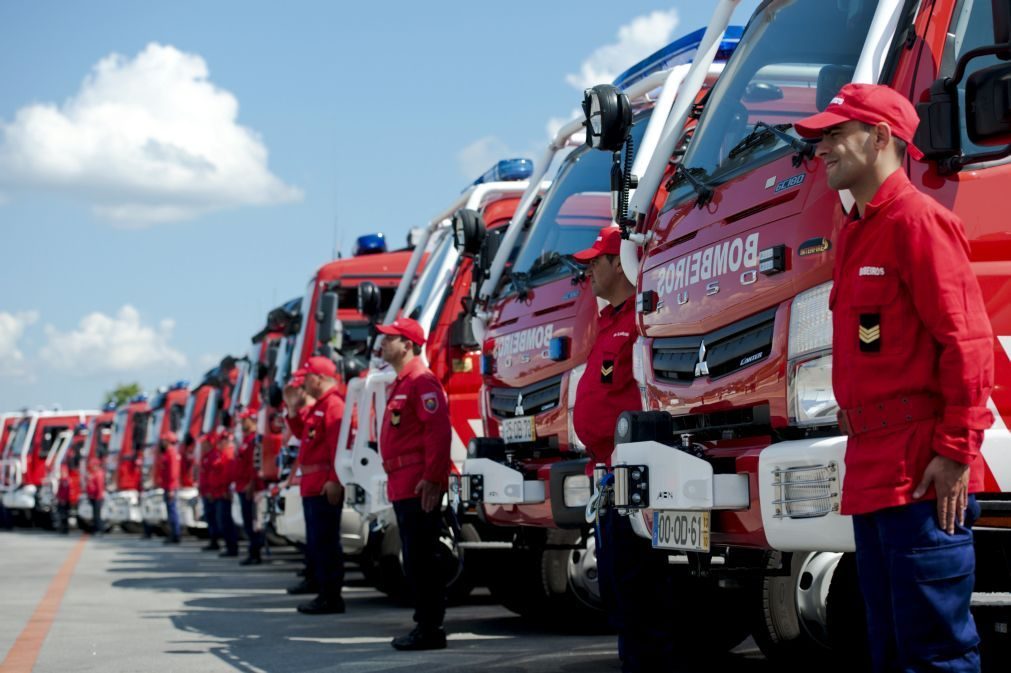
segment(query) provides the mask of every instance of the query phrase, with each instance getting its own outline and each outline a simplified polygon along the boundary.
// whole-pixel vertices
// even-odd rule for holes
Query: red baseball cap
[[[621,229],[616,226],[610,225],[601,229],[595,242],[590,248],[575,253],[571,256],[578,261],[583,262],[587,262],[603,254],[618,255],[620,251],[621,237]]]
[[[850,121],[860,121],[868,124],[887,123],[896,137],[906,142],[909,155],[916,160],[922,159],[923,153],[912,143],[920,120],[912,103],[893,89],[884,85],[850,83],[843,86],[824,111],[796,122],[795,127],[800,137],[811,138],[820,137],[825,129]]]
[[[250,407],[243,410],[239,415],[239,419],[248,419],[246,418],[254,419],[258,416],[258,411],[255,407]]]
[[[162,434],[160,439],[169,443],[176,444],[178,441],[177,434],[171,431],[167,431]]]
[[[337,371],[336,364],[328,358],[323,356],[314,356],[309,358],[305,365],[295,372],[295,375],[305,376],[309,374],[314,374],[330,378],[337,379]]]
[[[304,375],[300,372],[303,370],[298,370],[294,372],[289,380],[285,385],[287,387],[297,388],[303,386],[304,382]]]
[[[419,346],[424,345],[426,341],[424,330],[418,322],[409,318],[398,318],[388,325],[377,325],[376,330],[383,334],[388,335],[403,336]]]

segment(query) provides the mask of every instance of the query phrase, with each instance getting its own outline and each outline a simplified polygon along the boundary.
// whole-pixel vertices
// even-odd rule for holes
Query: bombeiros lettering
[[[553,334],[553,324],[548,324],[539,327],[526,329],[512,334],[497,337],[495,343],[495,358],[510,356],[527,351],[544,349],[548,346]]]
[[[713,295],[719,291],[719,281],[707,282],[730,273],[741,273],[740,280],[741,284],[752,284],[758,277],[752,269],[758,265],[759,233],[755,232],[745,237],[739,237],[713,245],[686,255],[672,262],[660,271],[657,278],[657,292],[661,297],[675,293],[679,304],[687,303],[689,298],[688,289],[694,285],[706,282],[706,295]]]

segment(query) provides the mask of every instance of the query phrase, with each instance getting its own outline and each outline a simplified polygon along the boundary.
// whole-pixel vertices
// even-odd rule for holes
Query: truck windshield
[[[609,200],[604,222],[598,217],[573,217],[573,204],[569,198],[581,194],[605,194],[610,199],[610,171],[613,157],[610,153],[592,150],[584,145],[571,152],[562,165],[536,215],[513,267],[514,271],[529,275],[529,281],[546,281],[567,270],[564,264],[558,263],[559,257],[577,252],[592,245],[602,227],[610,223],[610,209]],[[632,129],[633,144],[638,148],[649,119],[649,112],[636,119]],[[506,285],[504,291],[513,291]]]
[[[125,431],[128,418],[128,412],[125,408],[116,412],[113,423],[113,430],[109,448],[111,454],[118,454],[122,448]]]
[[[834,0],[830,2],[802,2],[798,0],[772,0],[764,3],[756,11],[733,56],[712,90],[682,163],[686,168],[705,171],[704,176],[711,184],[723,182],[736,174],[779,156],[788,146],[773,133],[754,128],[759,121],[796,136],[791,124],[826,107],[842,86],[850,82],[879,0]],[[695,194],[687,180],[682,180],[670,195],[674,202]]]
[[[301,304],[301,324],[297,336],[294,349],[295,357],[300,359],[310,322],[314,322],[314,318],[315,312],[312,307],[313,297],[316,286],[316,277],[314,276],[309,282]],[[283,385],[284,381],[278,383]]]
[[[196,402],[196,391],[193,391],[188,397],[184,409],[180,426],[181,432],[185,433],[189,431],[191,425],[193,412]],[[181,434],[179,438],[181,442],[184,438]]]
[[[29,418],[25,418],[19,422],[15,431],[9,442],[10,451],[10,455],[20,457],[24,455],[28,446],[29,432],[31,426],[31,422]]]
[[[439,280],[446,271],[445,267],[450,255],[457,255],[452,236],[448,229],[440,229],[437,235],[442,237],[427,261],[424,269],[414,289],[404,305],[404,316],[416,317],[410,314],[415,311],[426,311],[433,299],[432,295],[439,284]],[[427,331],[430,327],[428,324],[423,326]]]
[[[164,418],[165,411],[164,406],[154,411],[148,418],[148,423],[147,432],[145,440],[145,444],[149,445],[153,445],[157,443]]]

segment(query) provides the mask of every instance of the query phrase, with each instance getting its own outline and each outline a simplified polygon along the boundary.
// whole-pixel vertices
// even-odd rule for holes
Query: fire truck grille
[[[705,335],[655,339],[652,349],[652,363],[657,379],[670,383],[690,384],[697,378],[717,378],[728,375],[762,361],[771,353],[776,308],[772,308]]]
[[[522,388],[502,388],[496,387],[490,388],[490,406],[495,416],[499,418],[510,418],[535,415],[557,407],[560,399],[562,376],[557,376],[530,385]]]

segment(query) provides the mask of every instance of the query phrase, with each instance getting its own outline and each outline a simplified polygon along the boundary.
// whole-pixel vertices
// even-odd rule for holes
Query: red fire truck
[[[159,464],[159,441],[161,436],[168,431],[180,435],[189,396],[188,381],[178,381],[157,394],[150,404],[151,413],[148,417],[141,462],[141,516],[143,521],[152,527],[162,527],[167,521],[167,511],[164,503],[163,490],[157,487]]]
[[[65,478],[69,480],[70,516],[74,518],[81,490],[82,460],[88,435],[89,424],[94,418],[90,418],[88,422],[79,424],[74,428],[60,433],[51,452],[52,459],[48,471],[36,496],[39,519],[47,527],[54,527],[59,524],[57,495],[61,478]]]
[[[140,502],[141,474],[141,464],[148,420],[151,412],[147,394],[141,393],[116,409],[112,434],[105,462],[107,494],[103,504],[102,519],[113,526],[119,525],[128,532],[139,532],[142,521]]]
[[[94,464],[104,465],[109,449],[116,408],[115,403],[108,403],[99,414],[88,423],[87,437],[82,452],[82,464],[79,471],[79,482],[77,487],[78,493],[85,493],[88,468]],[[86,498],[79,498],[77,508],[77,526],[83,530],[90,531],[93,523],[93,513],[90,501]]]
[[[584,516],[591,492],[584,447],[572,429],[571,412],[585,360],[596,333],[598,303],[585,280],[585,269],[569,255],[590,245],[602,227],[612,222],[609,174],[613,159],[583,147],[569,154],[531,221],[523,222],[528,213],[523,203],[503,240],[478,297],[474,331],[484,338],[482,413],[488,437],[472,441],[460,481],[461,501],[481,508],[485,521],[513,527],[511,573],[497,573],[492,588],[507,607],[522,614],[542,617],[599,604],[593,538]],[[695,31],[641,62],[617,79],[632,102],[634,121],[631,133],[636,153],[632,169],[645,165],[660,137],[660,131],[677,87],[696,51],[703,31]],[[583,126],[580,119],[562,130],[550,149],[559,149]],[[721,62],[732,51],[741,30],[730,30],[719,46]],[[505,263],[514,256],[516,261],[504,276]],[[711,82],[719,73],[719,64],[709,73]],[[666,82],[661,98],[651,95]]]
[[[455,245],[451,217],[465,217],[472,227],[499,232],[513,215],[527,183],[520,181],[529,176],[533,164],[527,159],[503,160],[472,185],[423,229],[406,275],[410,279],[426,253],[429,258],[412,291],[406,282],[402,284],[391,304],[382,307],[375,287],[362,286],[360,310],[376,319],[383,313],[388,323],[401,314],[416,317],[429,336],[422,355],[447,389],[453,429],[452,455],[456,464],[462,463],[467,442],[481,434],[477,401],[480,384],[478,344],[469,329],[469,316],[464,310],[463,299],[469,294],[472,280],[472,260],[461,257]],[[374,357],[366,377],[350,381],[336,464],[338,474],[346,485],[348,502],[383,534],[378,542],[376,582],[380,589],[395,594],[402,588],[399,536],[386,491],[386,476],[377,457],[378,424],[385,408],[386,387],[395,378],[389,366]],[[471,522],[464,522],[462,533],[467,542],[479,545],[481,537]],[[454,592],[464,592],[476,575],[472,573],[455,584]],[[451,552],[446,555],[448,564],[460,569],[459,557]],[[447,535],[447,551],[455,545]],[[372,353],[378,352],[378,339]]]
[[[700,622],[704,606],[723,605],[728,583],[753,591],[747,601],[721,613],[710,629],[684,628],[685,645],[713,644],[720,631],[741,627],[730,615],[749,615],[754,638],[770,658],[784,657],[827,644],[856,671],[865,635],[854,565],[852,521],[839,514],[846,442],[837,425],[831,373],[832,330],[829,306],[834,239],[854,201],[827,188],[822,164],[792,130],[792,123],[825,107],[845,82],[882,82],[909,96],[922,114],[916,142],[928,159],[904,166],[913,184],[956,212],[963,221],[995,334],[996,385],[989,405],[998,421],[984,436],[986,492],[978,496],[984,512],[975,532],[977,559],[976,598],[986,668],[987,643],[1008,636],[985,617],[996,592],[1009,592],[1011,454],[1009,378],[1011,374],[1011,315],[1008,311],[1011,239],[997,204],[1011,181],[1008,105],[982,106],[1010,78],[1011,8],[1008,2],[845,0],[838,2],[771,2],[760,5],[709,99],[677,168],[667,164],[680,142],[689,110],[674,108],[655,158],[641,177],[631,203],[629,240],[623,244],[624,268],[636,270],[639,332],[633,364],[645,411],[628,412],[617,422],[614,476],[615,505],[628,511],[637,529],[687,570],[685,621]],[[722,1],[705,40],[715,39],[737,2]],[[684,84],[698,84],[697,73],[690,73]]]
[[[80,424],[85,423],[97,413],[96,411],[50,411],[46,412],[26,412],[8,432],[8,440],[4,455],[0,459],[0,491],[2,495],[4,508],[11,514],[26,523],[34,522],[47,526],[51,521],[50,513],[38,510],[37,494],[56,461],[57,451],[69,437],[60,439],[63,432],[72,432]]]

